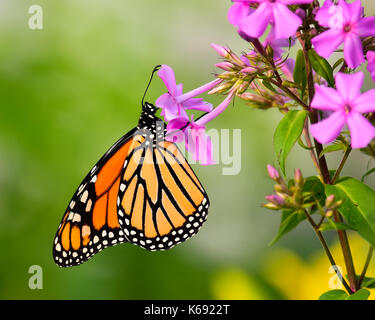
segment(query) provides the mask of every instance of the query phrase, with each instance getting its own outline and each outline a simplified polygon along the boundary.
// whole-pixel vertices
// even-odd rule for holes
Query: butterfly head
[[[154,115],[156,112],[158,108],[154,105],[147,102],[144,102],[142,106],[142,113],[144,113],[150,115]]]

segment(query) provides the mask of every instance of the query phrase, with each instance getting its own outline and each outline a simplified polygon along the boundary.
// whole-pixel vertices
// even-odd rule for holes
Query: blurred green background
[[[209,128],[240,128],[242,132],[242,169],[238,176],[222,176],[222,165],[193,166],[210,197],[211,205],[208,220],[197,236],[170,251],[151,253],[130,244],[112,247],[103,251],[81,266],[65,269],[56,266],[52,258],[52,244],[56,229],[74,191],[89,170],[112,143],[136,125],[140,112],[140,103],[151,71],[156,64],[167,64],[173,67],[178,82],[184,82],[184,90],[190,90],[213,79],[214,65],[220,59],[210,46],[211,42],[229,46],[238,52],[249,49],[225,18],[231,1],[121,0],[46,0],[28,1],[0,0],[0,295],[1,299],[292,299],[316,298],[327,288],[330,277],[328,260],[322,255],[320,245],[310,227],[304,223],[272,247],[267,246],[277,232],[280,215],[261,208],[265,195],[272,192],[272,184],[266,173],[266,163],[275,163],[272,145],[273,131],[281,116],[277,111],[254,111],[238,100],[220,117],[209,124]],[[305,152],[295,148],[289,158],[288,173],[301,166],[305,176],[315,173]],[[354,153],[344,173],[360,177],[366,168],[367,159],[359,153]],[[28,26],[30,4],[39,4],[43,9],[43,30],[31,30]],[[43,290],[30,290],[28,268],[39,264],[43,270]],[[166,90],[161,81],[155,78],[147,98],[151,103]],[[358,238],[354,250],[361,264],[365,257],[361,250],[367,250]],[[363,2],[368,13],[374,13],[374,4],[369,0]],[[206,98],[216,106],[223,97],[210,97]],[[339,159],[330,156],[329,162],[334,167]],[[336,238],[333,234],[328,236],[333,246]],[[375,180],[370,177],[367,182],[374,187]],[[374,85],[368,80],[366,89]]]

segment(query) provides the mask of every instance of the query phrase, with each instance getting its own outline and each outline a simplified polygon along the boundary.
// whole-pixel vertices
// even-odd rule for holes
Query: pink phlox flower
[[[349,127],[351,138],[351,146],[354,148],[361,148],[366,147],[375,136],[375,127],[361,114],[375,112],[375,89],[373,89],[361,94],[360,90],[363,84],[364,74],[361,72],[350,74],[339,73],[335,76],[336,90],[322,85],[315,85],[315,95],[311,104],[312,108],[324,111],[332,111],[329,117],[311,126],[311,134],[321,143],[329,143],[336,139],[341,132],[346,123]]]
[[[368,51],[366,56],[368,63],[367,68],[371,75],[372,80],[375,82],[375,51]]]
[[[175,118],[169,122],[167,126],[167,130],[166,139],[175,143],[179,143],[184,142],[186,150],[192,154],[194,160],[199,162],[203,165],[207,165],[214,164],[212,153],[212,143],[210,137],[206,134],[205,130],[205,126],[197,124],[194,120],[192,115],[190,120],[184,117],[179,117]]]
[[[317,53],[326,59],[344,42],[344,57],[347,64],[350,68],[356,68],[364,62],[364,57],[361,37],[375,36],[375,17],[363,17],[363,8],[360,0],[351,3],[347,3],[343,0],[339,0],[338,5],[334,5],[331,0],[327,0],[322,7],[316,14],[316,19],[321,25],[330,29],[317,36],[312,39],[312,43]]]
[[[176,84],[174,72],[172,68],[163,64],[157,74],[163,80],[169,92],[162,95],[156,100],[156,106],[162,109],[161,114],[167,122],[177,117],[189,118],[188,117],[186,110],[190,109],[208,112],[212,110],[212,105],[206,102],[201,98],[193,98],[196,96],[213,88],[220,81],[216,80],[212,81],[198,88],[183,94],[183,84]]]
[[[239,25],[239,32],[245,33],[248,37],[258,38],[263,35],[269,23],[273,23],[275,30],[275,36],[277,39],[288,38],[295,34],[295,33],[302,22],[301,18],[296,14],[289,10],[288,5],[303,4],[308,4],[314,1],[312,0],[254,0],[250,2],[259,3],[258,8],[247,16],[241,19]]]
[[[234,2],[228,12],[228,13],[227,17],[230,23],[237,27],[238,27],[243,19],[247,17],[250,13],[254,11],[249,5],[252,1],[234,1]]]

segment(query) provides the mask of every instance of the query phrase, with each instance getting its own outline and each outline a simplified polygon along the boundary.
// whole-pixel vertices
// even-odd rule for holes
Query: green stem
[[[308,120],[306,117],[303,131],[306,143],[309,148],[310,155],[312,159],[313,163],[317,170],[319,175],[322,176],[318,160],[315,154],[313,145],[312,144],[308,128]]]
[[[343,276],[340,272],[336,266],[338,266],[337,265],[333,257],[325,240],[322,234],[319,230],[319,228],[314,221],[305,208],[304,212],[309,222],[312,226],[325,251],[328,258],[330,262],[338,277],[341,281],[348,293],[350,294],[354,293],[350,287],[343,277]]]
[[[342,170],[346,161],[347,160],[349,155],[352,150],[353,149],[349,146],[346,151],[341,161],[337,170],[336,171],[331,183],[334,184],[336,184],[335,183],[339,177]]]
[[[370,245],[368,253],[365,264],[363,268],[362,272],[358,281],[358,287],[360,288],[364,279],[369,265],[372,257],[373,251],[373,247]]]
[[[288,88],[281,84],[283,83],[276,81],[275,80],[271,78],[272,79],[268,79],[269,81],[280,89],[291,98],[294,100],[304,108],[304,109],[309,110],[309,106],[305,103],[299,98]]]
[[[337,230],[338,235],[343,254],[346,267],[350,286],[353,292],[357,292],[358,288],[355,270],[352,256],[347,235],[347,233],[343,230]],[[342,223],[343,221],[341,216],[338,211],[334,211],[334,218],[335,222]]]
[[[344,230],[337,230],[338,235],[344,258],[348,275],[351,291],[347,290],[350,293],[357,291],[357,284],[355,271],[352,256],[346,231]],[[310,105],[315,93],[314,88],[313,72],[311,64],[308,55],[308,51],[311,47],[311,43],[304,40],[300,33],[298,37],[302,47],[305,62],[307,79],[309,98]],[[321,144],[315,139],[315,147],[318,158],[323,180],[325,184],[332,184],[330,177],[327,163],[326,159],[324,155],[319,157],[323,148]],[[318,115],[316,110],[312,110],[310,113],[310,120],[312,124],[317,123],[318,121]],[[338,211],[334,211],[334,220],[337,222],[342,222],[342,218]]]

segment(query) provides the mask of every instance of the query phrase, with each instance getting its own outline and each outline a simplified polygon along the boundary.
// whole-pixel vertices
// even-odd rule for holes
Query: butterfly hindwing
[[[171,142],[153,140],[146,137],[145,141],[130,155],[124,168],[121,177],[118,211],[119,222],[129,242],[150,250],[166,250],[196,234],[206,219],[209,203],[207,195],[195,174],[176,145]]]
[[[134,129],[115,143],[92,169],[82,182],[77,190],[74,194],[70,203],[66,210],[55,237],[53,249],[53,253],[54,259],[57,265],[64,267],[80,264],[104,248],[118,244],[127,241],[122,229],[120,227],[117,216],[117,198],[120,181],[120,176],[125,159],[133,146],[133,137]]]

